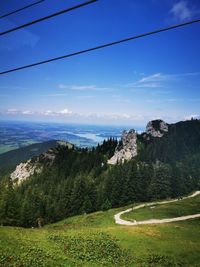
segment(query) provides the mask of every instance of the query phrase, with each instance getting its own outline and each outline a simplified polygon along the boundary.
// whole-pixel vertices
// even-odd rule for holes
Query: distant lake
[[[123,130],[129,130],[131,127],[119,126],[121,127],[113,126],[103,126],[71,124],[52,123],[34,122],[28,122],[0,121],[0,154],[15,149],[29,145],[35,143],[51,140],[64,140],[74,144],[80,147],[90,147],[95,146],[99,143],[102,143],[104,139],[111,137],[119,139]],[[135,127],[135,130],[140,131],[142,130],[139,128]]]

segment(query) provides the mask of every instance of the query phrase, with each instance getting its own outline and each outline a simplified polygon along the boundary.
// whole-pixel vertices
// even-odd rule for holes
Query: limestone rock
[[[59,149],[59,147],[63,146],[69,149],[73,149],[73,145],[67,142],[63,141],[57,141],[58,145],[58,147],[52,148],[38,156],[28,160],[25,162],[21,163],[18,165],[16,167],[15,171],[11,173],[10,178],[18,184],[25,180],[31,176],[35,174],[38,174],[42,172],[44,168],[44,166],[51,166],[53,163],[58,153]]]
[[[155,120],[148,122],[148,123],[146,127],[146,135],[151,135],[153,137],[162,137],[167,131],[168,133],[168,124],[162,120]]]
[[[18,185],[19,184],[35,173],[41,173],[43,169],[41,165],[40,167],[38,164],[33,163],[31,159],[25,162],[26,163],[21,163],[18,165],[17,166],[14,172],[12,172],[10,176],[12,180],[17,180]]]
[[[135,131],[136,130],[130,130],[129,132],[125,131],[122,134],[121,142],[117,145],[115,152],[112,158],[108,160],[108,164],[116,165],[118,162],[122,162],[122,164],[125,160],[129,160],[131,159],[137,155],[137,135]]]

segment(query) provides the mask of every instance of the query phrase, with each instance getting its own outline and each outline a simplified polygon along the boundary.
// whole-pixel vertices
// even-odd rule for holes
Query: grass
[[[160,225],[147,225],[131,227],[116,225],[113,218],[114,214],[124,209],[113,209],[105,212],[100,212],[68,218],[55,224],[48,225],[41,229],[27,229],[12,227],[0,227],[0,266],[5,267],[34,267],[39,266],[54,267],[69,267],[73,266],[96,267],[100,266],[141,267],[198,267],[200,260],[200,250],[199,246],[200,230],[200,219]],[[187,201],[182,202],[186,210],[189,205]],[[192,203],[197,201],[197,198],[187,200]]]
[[[200,195],[197,196],[193,198],[183,199],[173,203],[157,205],[150,206],[135,210],[132,211],[124,214],[120,217],[126,220],[134,220],[139,221],[151,219],[161,219],[178,217],[182,216],[195,214],[200,213]]]

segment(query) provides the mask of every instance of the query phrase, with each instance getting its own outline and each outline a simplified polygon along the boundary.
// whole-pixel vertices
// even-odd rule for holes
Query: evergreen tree
[[[10,178],[6,178],[1,181],[0,201],[0,224],[5,225],[18,225],[19,223],[19,208],[17,199],[16,194],[13,187],[12,181]]]
[[[161,164],[158,161],[154,167],[154,174],[150,183],[148,191],[149,191],[149,197],[154,200],[157,199],[163,199],[171,196],[171,183],[170,185],[171,177],[171,171],[169,166],[167,165]]]

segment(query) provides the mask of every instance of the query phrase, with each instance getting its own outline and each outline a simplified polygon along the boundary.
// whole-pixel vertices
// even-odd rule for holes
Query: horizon
[[[123,131],[129,132],[133,130],[140,135],[146,132],[147,127],[143,127],[134,125],[130,126],[120,125],[101,125],[74,123],[70,123],[42,121],[9,120],[4,120],[0,119],[0,154],[23,147],[29,146],[29,145],[37,143],[43,143],[47,141],[56,140],[61,140],[66,141],[78,147],[95,147],[99,144],[103,143],[104,140],[108,140],[109,138],[113,138],[117,140],[121,138]],[[186,121],[181,121],[174,123],[179,125],[179,122],[188,122]],[[173,125],[166,122],[169,126]]]
[[[134,127],[140,129],[139,131],[141,131],[141,128],[145,129],[148,123],[148,122],[156,120],[161,120],[163,119],[159,118],[150,120],[145,123],[146,124],[140,125],[116,124],[99,124],[83,122],[71,122],[57,121],[39,120],[35,120],[17,119],[16,118],[12,119],[4,119],[0,118],[0,123],[8,122],[9,123],[25,123],[46,124],[50,124],[72,126],[82,126],[97,127],[101,127],[122,128],[126,128],[131,127],[128,129],[133,129],[137,131]],[[174,122],[163,121],[167,123],[168,124],[175,124],[181,122],[188,121],[194,119],[196,120],[200,120],[200,118],[192,117],[191,118],[187,118],[183,120],[174,121]]]

